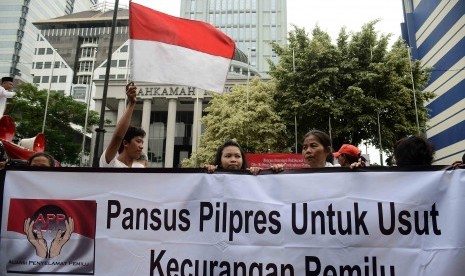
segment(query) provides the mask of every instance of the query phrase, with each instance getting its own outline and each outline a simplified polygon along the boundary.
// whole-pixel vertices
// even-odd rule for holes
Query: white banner
[[[404,172],[396,171],[343,172],[329,169],[330,172],[285,173],[261,175],[188,173],[160,171],[128,170],[110,172],[90,171],[6,171],[4,187],[1,232],[0,275],[36,274],[113,275],[187,275],[191,276],[216,275],[362,275],[366,276],[401,275],[462,276],[465,272],[465,218],[462,212],[465,208],[465,170]]]

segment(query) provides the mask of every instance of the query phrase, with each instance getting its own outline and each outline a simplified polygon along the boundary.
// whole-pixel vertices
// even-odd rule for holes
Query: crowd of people
[[[134,168],[144,168],[148,167],[147,157],[143,152],[145,132],[142,128],[129,125],[137,102],[137,87],[131,82],[126,85],[126,94],[128,101],[128,105],[122,117],[117,123],[113,134],[107,147],[101,155],[99,165],[101,167]],[[312,130],[304,135],[302,143],[302,151],[303,159],[308,168],[343,167],[355,168],[365,166],[366,161],[357,147],[350,144],[343,144],[338,151],[333,152],[331,146],[331,140],[328,134],[319,130]],[[434,145],[425,138],[410,135],[400,140],[395,144],[394,153],[394,158],[396,166],[430,166],[434,159]],[[217,169],[226,170],[247,170],[254,175],[259,174],[262,169],[258,167],[248,167],[244,151],[236,140],[228,140],[217,149],[214,163],[203,165],[208,173],[214,173]],[[49,153],[40,152],[35,154],[26,163],[31,166],[39,166],[52,167],[57,163]],[[0,98],[3,91],[12,87],[11,79],[2,78],[2,90],[0,88]],[[286,164],[273,164],[269,168],[275,172],[283,172]],[[465,162],[465,153],[461,161],[457,161],[452,164],[453,167],[463,166]],[[6,162],[0,162],[0,169],[5,166]],[[0,101],[0,108],[5,108],[1,106],[2,102]],[[14,96],[14,93],[7,96]],[[336,165],[333,160],[337,160]]]

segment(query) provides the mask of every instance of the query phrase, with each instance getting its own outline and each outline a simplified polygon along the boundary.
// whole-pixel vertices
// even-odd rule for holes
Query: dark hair
[[[426,139],[421,137],[415,136],[410,136],[400,140],[396,142],[394,150],[394,155],[396,163],[399,166],[425,165],[432,165],[433,157],[435,152],[434,145]]]
[[[462,162],[465,163],[465,152],[462,157]]]
[[[326,150],[329,146],[330,150],[326,158],[326,162],[334,163],[334,157],[332,156],[331,141],[329,135],[322,131],[318,130],[311,130],[304,135],[302,142],[302,144],[304,143],[305,139],[312,135],[316,137],[319,143],[320,142],[322,144],[325,150]]]
[[[305,134],[303,138],[302,143],[306,140],[305,139],[312,135],[316,137],[318,141],[322,144],[325,149],[328,147],[331,147],[331,140],[329,136],[329,135],[322,131],[318,130],[311,130]]]
[[[13,78],[11,77],[3,77],[1,80],[2,85],[4,82],[13,82]]]
[[[124,141],[126,141],[127,143],[131,143],[130,142],[133,138],[138,136],[145,137],[146,133],[142,128],[133,126],[129,126],[128,130],[127,130],[123,139],[118,150],[118,153],[120,153],[123,151],[124,147]]]
[[[28,160],[27,164],[30,166],[33,160],[34,159],[38,157],[46,157],[49,162],[50,167],[55,167],[55,161],[53,157],[49,154],[45,152],[37,152],[31,156]]]
[[[236,141],[232,140],[227,140],[226,142],[217,149],[215,160],[215,165],[219,166],[218,167],[218,168],[222,168],[221,161],[222,154],[224,149],[229,146],[233,146],[238,148],[240,150],[242,157],[242,164],[241,169],[245,169],[247,168],[247,164],[245,154],[241,147],[240,146]]]
[[[358,162],[360,158],[360,154],[359,156],[354,156],[347,154],[342,153],[341,155],[344,156],[344,157],[349,164],[351,164],[355,162]]]
[[[326,162],[333,164],[334,164],[334,159],[335,161],[334,155],[331,153],[327,155],[326,158]]]

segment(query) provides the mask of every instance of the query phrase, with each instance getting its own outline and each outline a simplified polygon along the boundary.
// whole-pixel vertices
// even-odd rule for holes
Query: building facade
[[[450,165],[453,161],[460,160],[465,151],[465,73],[464,69],[465,63],[465,1],[461,0],[440,1],[432,0],[403,0],[404,19],[403,28],[403,37],[408,43],[412,50],[412,57],[421,61],[422,66],[431,68],[431,80],[424,90],[434,92],[437,96],[427,104],[430,117],[426,134],[429,140],[435,145],[436,151],[435,164]]]
[[[2,38],[0,44],[0,76],[13,76],[17,79],[27,82],[31,82],[33,78],[31,74],[32,58],[34,56],[35,44],[39,32],[32,23],[39,20],[60,16],[83,10],[87,10],[98,1],[96,0],[56,0],[52,1],[44,0],[2,0],[0,3],[0,18],[2,18],[2,24],[0,24],[0,35]]]
[[[211,24],[220,29],[234,40],[238,48],[249,56],[250,65],[257,68],[258,72],[264,75],[269,71],[267,59],[277,63],[277,55],[272,50],[270,43],[275,42],[283,45],[287,43],[287,9],[286,0],[181,0],[181,17],[203,21]]]
[[[69,95],[75,99],[90,103],[95,102],[95,111],[100,112],[102,104],[105,76],[113,10],[91,10],[61,17],[34,22],[40,32],[37,38],[33,63],[34,82],[42,89]],[[143,127],[147,134],[144,150],[148,157],[150,167],[176,167],[196,149],[201,131],[200,120],[202,111],[207,105],[211,97],[211,93],[192,87],[144,84],[137,83],[139,101],[132,117],[132,124]],[[105,118],[109,123],[105,125],[103,148],[108,144],[116,124],[126,108],[125,85],[131,79],[129,67],[129,49],[128,9],[118,9],[117,23],[110,65],[109,84],[107,92]],[[251,76],[261,76],[257,71],[248,66],[247,55],[237,49],[228,74],[225,92],[230,91],[235,84],[246,84]],[[93,141],[90,153],[94,152],[93,147],[96,141]]]

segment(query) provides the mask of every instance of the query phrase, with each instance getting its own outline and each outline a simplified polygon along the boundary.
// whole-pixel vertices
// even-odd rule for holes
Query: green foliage
[[[275,85],[271,82],[263,82],[257,79],[253,79],[249,85],[236,85],[231,93],[218,94],[214,94],[209,106],[205,110],[208,114],[202,119],[202,123],[207,127],[201,138],[198,150],[198,153],[193,153],[190,159],[183,160],[183,167],[196,167],[196,160],[198,165],[213,163],[217,148],[229,139],[236,139],[246,152],[256,152],[279,151],[283,150],[285,143],[285,126],[280,118],[275,111],[276,105],[273,99],[275,91]]]
[[[391,150],[394,142],[407,134],[417,134],[413,93],[407,47],[402,40],[395,41],[390,51],[387,49],[390,35],[379,35],[375,29],[376,20],[363,26],[361,31],[348,35],[345,29],[341,31],[334,45],[328,34],[316,26],[310,37],[303,28],[295,27],[289,34],[289,44],[284,46],[277,44],[271,45],[281,60],[276,64],[270,63],[270,73],[276,82],[277,92],[274,99],[280,104],[279,114],[285,122],[289,133],[295,128],[294,117],[297,116],[298,134],[299,138],[312,129],[319,129],[328,132],[330,120],[334,148],[337,149],[344,143],[358,144],[363,140],[379,145],[377,116],[379,111],[383,149]],[[421,131],[426,131],[427,111],[423,103],[433,98],[433,94],[426,91],[420,92],[428,82],[429,70],[421,67],[419,62],[412,63],[412,70]],[[292,136],[286,143],[291,146],[294,141]],[[293,63],[293,52],[294,51],[295,69]]]
[[[78,159],[82,143],[82,135],[71,127],[70,123],[83,126],[85,122],[86,104],[73,100],[71,97],[52,92],[50,93],[48,109],[45,127],[46,147],[46,151],[53,155],[55,159],[62,163],[69,164],[78,164]],[[21,84],[17,89],[20,93],[9,102],[7,111],[14,120],[16,124],[16,134],[26,138],[35,136],[42,131],[43,120],[47,96],[47,90],[38,90],[37,87],[31,84]],[[99,119],[98,114],[94,111],[89,111],[88,126],[96,125]]]

